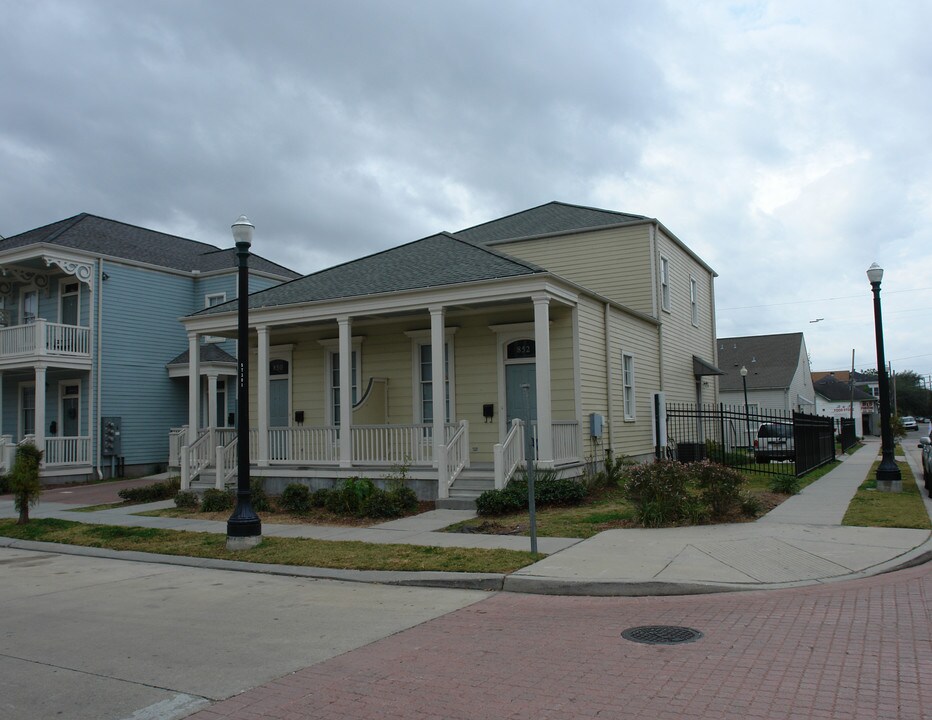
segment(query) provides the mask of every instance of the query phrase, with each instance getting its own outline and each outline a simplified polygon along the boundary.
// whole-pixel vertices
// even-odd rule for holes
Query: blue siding
[[[104,269],[109,276],[102,286],[102,317],[103,329],[101,381],[103,390],[99,412],[100,416],[118,416],[122,418],[122,453],[127,464],[158,463],[167,461],[168,428],[184,424],[187,417],[187,383],[182,379],[169,379],[166,364],[187,348],[187,336],[178,318],[189,313],[194,301],[194,282],[186,277],[109,262],[105,262]]]

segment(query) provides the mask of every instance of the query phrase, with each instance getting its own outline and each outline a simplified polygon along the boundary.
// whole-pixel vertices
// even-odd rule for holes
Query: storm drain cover
[[[629,628],[621,633],[622,638],[635,642],[656,645],[669,645],[693,642],[703,637],[703,633],[697,630],[688,627],[678,626],[651,625]]]

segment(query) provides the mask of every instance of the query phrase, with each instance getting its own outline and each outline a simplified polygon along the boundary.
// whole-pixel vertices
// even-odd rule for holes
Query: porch
[[[33,322],[25,324],[0,327],[0,364],[31,364],[36,362],[66,358],[79,361],[86,360],[86,366],[90,368],[90,328],[74,325],[50,322],[44,319],[38,318]]]
[[[249,438],[251,463],[250,474],[254,476],[335,481],[354,476],[382,477],[402,471],[408,479],[437,490],[429,494],[439,500],[456,499],[472,500],[484,490],[503,487],[526,462],[525,422],[516,418],[502,443],[495,444],[492,450],[493,462],[472,463],[471,456],[480,454],[477,447],[470,444],[469,422],[465,420],[444,425],[444,443],[433,442],[434,425],[427,423],[400,425],[354,425],[350,431],[350,458],[341,461],[340,428],[335,426],[269,428],[267,441],[268,457],[261,457],[258,429],[251,430]],[[234,428],[203,428],[192,445],[187,445],[187,427],[172,430],[169,437],[170,466],[180,470],[182,489],[212,487],[221,489],[235,484],[237,436]],[[559,470],[570,470],[579,466],[579,424],[575,421],[554,421],[551,426],[553,461],[549,465]],[[531,447],[539,448],[538,427],[535,422],[532,427]]]

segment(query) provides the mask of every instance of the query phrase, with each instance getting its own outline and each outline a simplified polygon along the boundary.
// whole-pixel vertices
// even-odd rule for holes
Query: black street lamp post
[[[885,362],[880,291],[883,269],[874,262],[866,272],[873,291],[879,389],[882,449],[882,459],[876,473],[877,492],[902,492],[901,472],[894,459],[894,447],[891,427],[888,379]]]
[[[248,396],[249,384],[248,361],[248,262],[254,227],[245,215],[241,215],[232,226],[238,264],[238,318],[237,351],[238,369],[237,404],[237,504],[227,523],[227,549],[232,550],[248,549],[261,543],[261,521],[251,505],[251,495],[249,477],[249,411]]]
[[[745,365],[740,368],[740,374],[742,378],[744,398],[744,407],[746,423],[747,442],[749,451],[753,448],[753,441],[751,435],[751,428],[749,414],[749,408],[747,390],[747,383],[746,379],[748,371]]]

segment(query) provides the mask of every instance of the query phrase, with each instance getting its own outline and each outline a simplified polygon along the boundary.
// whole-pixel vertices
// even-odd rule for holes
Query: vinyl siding
[[[660,256],[667,258],[670,263],[670,285],[671,303],[670,312],[662,311],[658,315],[662,325],[662,383],[668,402],[696,402],[696,379],[693,373],[692,358],[694,354],[713,364],[716,362],[716,347],[714,335],[713,280],[712,274],[695,260],[663,232],[657,231],[657,257],[658,289]],[[698,326],[693,325],[690,298],[690,277],[696,278],[698,293]],[[715,402],[715,382],[707,377],[703,387],[703,402]]]
[[[650,244],[649,239],[650,225],[645,223],[631,227],[602,230],[578,234],[494,245],[494,249],[536,264],[614,301],[646,314],[653,314]]]
[[[612,346],[611,360],[613,371],[613,407],[615,420],[611,436],[612,446],[616,455],[642,456],[653,451],[653,430],[651,424],[653,394],[660,389],[659,355],[659,342],[657,326],[614,309],[610,314]],[[625,420],[624,409],[623,354],[630,354],[634,359],[635,421]]]
[[[160,463],[167,461],[167,436],[169,428],[187,423],[187,384],[182,380],[170,380],[165,365],[187,347],[186,333],[177,319],[187,313],[194,304],[193,285],[190,278],[104,261],[104,272],[109,276],[102,286],[102,394],[99,412],[101,416],[118,416],[122,418],[122,453],[127,464]]]

